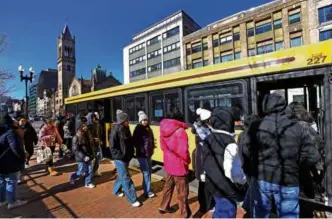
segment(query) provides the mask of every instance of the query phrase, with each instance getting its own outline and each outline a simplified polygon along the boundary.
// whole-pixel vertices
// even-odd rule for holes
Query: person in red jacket
[[[191,161],[189,153],[188,137],[186,131],[188,127],[183,121],[183,116],[180,112],[176,112],[169,115],[167,119],[163,119],[160,124],[160,142],[163,153],[164,169],[167,174],[166,182],[163,191],[163,198],[159,210],[159,214],[170,213],[174,212],[174,210],[170,208],[170,204],[173,192],[174,192],[174,187],[176,187],[181,215],[184,219],[190,217],[191,213],[188,203],[189,187],[187,176],[189,172],[189,165]]]

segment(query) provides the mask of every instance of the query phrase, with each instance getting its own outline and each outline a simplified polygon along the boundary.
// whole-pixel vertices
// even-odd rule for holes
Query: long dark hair
[[[90,145],[91,148],[93,145],[93,140],[91,135],[89,131],[83,131],[83,126],[87,126],[88,125],[84,124],[84,123],[80,125],[79,129],[78,129],[76,134],[77,138],[79,144],[84,145]]]

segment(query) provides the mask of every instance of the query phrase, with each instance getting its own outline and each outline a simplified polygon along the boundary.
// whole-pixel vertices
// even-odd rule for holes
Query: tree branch
[[[8,87],[8,81],[14,79],[14,75],[10,72],[7,71],[3,69],[0,69],[0,96],[3,96],[7,94],[12,91],[13,91],[14,86]],[[6,38],[7,40],[7,36],[4,34],[0,34],[0,53],[4,51],[6,48],[8,44]]]

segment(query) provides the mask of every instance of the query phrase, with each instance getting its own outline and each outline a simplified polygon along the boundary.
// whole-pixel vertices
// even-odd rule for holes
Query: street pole
[[[28,92],[28,80],[25,80],[25,92],[26,96],[25,94],[26,98],[25,109],[26,113],[25,111],[26,115],[26,119],[28,120],[29,119],[28,112],[28,105],[29,101]]]
[[[25,94],[26,98],[25,105],[26,103],[25,110],[25,116],[27,120],[29,119],[28,114],[28,103],[29,99],[28,94],[28,82],[32,83],[32,82],[34,78],[34,70],[31,66],[29,69],[30,75],[23,75],[24,71],[22,64],[20,64],[18,68],[19,73],[20,71],[20,76],[21,82],[24,81],[25,81]]]

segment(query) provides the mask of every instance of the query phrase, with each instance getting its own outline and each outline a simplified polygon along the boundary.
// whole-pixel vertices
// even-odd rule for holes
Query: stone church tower
[[[66,24],[57,42],[57,56],[58,76],[57,101],[56,107],[57,115],[64,114],[64,99],[69,96],[69,88],[71,83],[75,76],[76,67],[75,44],[75,36],[72,35],[67,24]]]

